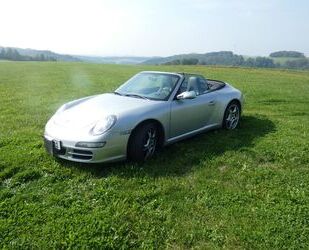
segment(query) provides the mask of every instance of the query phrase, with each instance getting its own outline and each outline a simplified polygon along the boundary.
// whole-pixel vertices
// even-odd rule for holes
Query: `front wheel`
[[[143,162],[152,157],[156,150],[158,145],[158,131],[156,125],[151,123],[147,123],[142,125],[134,130],[129,141],[128,150],[128,156],[131,160],[139,162]]]
[[[240,118],[240,106],[237,102],[233,101],[227,107],[225,111],[223,122],[223,128],[227,129],[228,130],[232,130],[236,128],[238,126]]]

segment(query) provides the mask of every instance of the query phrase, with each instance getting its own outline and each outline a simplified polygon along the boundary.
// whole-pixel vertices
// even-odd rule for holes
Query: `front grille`
[[[85,150],[73,149],[73,153],[79,154],[83,154],[90,155],[91,154],[92,156],[92,152],[88,150]]]
[[[92,158],[92,156],[80,155],[76,154],[72,154],[72,158],[76,159],[85,160],[91,160]]]
[[[86,160],[91,160],[93,156],[93,153],[91,151],[87,150],[83,150],[73,149],[73,151],[72,152],[68,152],[68,153],[71,157],[75,159]]]

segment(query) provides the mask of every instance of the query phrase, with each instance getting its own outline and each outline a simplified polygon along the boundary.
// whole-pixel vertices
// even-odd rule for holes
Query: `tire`
[[[158,146],[158,130],[156,125],[152,123],[145,123],[147,124],[143,124],[135,129],[134,130],[129,140],[128,151],[128,158],[134,161],[139,162],[143,162],[147,160],[153,156]]]
[[[223,121],[223,125],[222,125],[224,129],[231,130],[235,129],[238,125],[240,120],[240,106],[238,102],[234,101],[232,101],[227,107],[225,111]]]

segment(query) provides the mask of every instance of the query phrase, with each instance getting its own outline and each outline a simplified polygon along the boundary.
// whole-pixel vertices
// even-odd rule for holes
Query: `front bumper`
[[[55,136],[48,135],[44,135],[44,145],[46,150],[49,154],[59,158],[77,162],[94,163],[98,163],[115,161],[122,160],[126,159],[127,144],[129,135],[120,135],[115,138],[110,140],[106,142],[105,146],[100,148],[83,148],[75,146],[77,142],[72,140],[65,139],[61,139]],[[55,145],[55,141],[60,141],[61,149],[56,149]]]

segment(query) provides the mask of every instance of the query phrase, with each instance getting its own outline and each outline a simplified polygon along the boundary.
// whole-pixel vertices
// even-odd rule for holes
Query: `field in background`
[[[0,246],[6,248],[59,248],[87,246],[91,248],[101,247],[118,248],[138,247],[147,248],[205,248],[224,247],[232,249],[239,248],[309,248],[309,110],[309,72],[194,66],[125,66],[70,63],[0,62]],[[107,165],[86,165],[56,160],[46,154],[42,144],[42,136],[45,123],[58,107],[65,102],[85,96],[113,90],[118,85],[141,70],[183,71],[199,73],[209,78],[227,81],[244,92],[246,103],[240,128],[231,132],[220,130],[210,132],[170,146],[143,166],[125,162]]]

